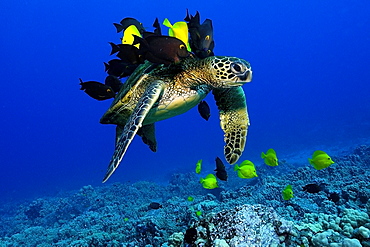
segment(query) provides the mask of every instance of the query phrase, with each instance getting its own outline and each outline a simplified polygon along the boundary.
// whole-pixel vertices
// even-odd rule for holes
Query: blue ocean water
[[[246,148],[241,160],[248,159],[261,164],[260,153],[272,147],[278,152],[280,158],[287,160],[302,156],[304,160],[315,150],[321,148],[338,152],[352,146],[369,143],[370,133],[370,71],[368,67],[370,54],[370,3],[365,0],[351,2],[345,1],[246,1],[192,1],[167,3],[160,1],[1,1],[0,76],[2,80],[1,113],[1,160],[0,201],[14,201],[28,199],[54,194],[58,192],[78,189],[85,185],[100,186],[102,179],[114,149],[115,127],[99,124],[99,120],[112,101],[98,102],[80,91],[79,79],[103,81],[106,76],[103,63],[111,59],[109,42],[119,42],[120,35],[116,33],[113,24],[125,17],[135,17],[150,28],[155,18],[179,21],[185,17],[187,7],[192,14],[199,10],[202,19],[212,18],[215,36],[215,54],[242,57],[250,62],[254,72],[253,81],[243,87],[247,97],[248,109],[251,121]],[[211,107],[211,117],[208,122],[204,121],[195,108],[183,115],[157,123],[158,153],[153,153],[137,138],[132,143],[122,163],[108,183],[144,180],[165,183],[174,172],[193,170],[197,160],[203,159],[205,169],[213,169],[215,156],[223,157],[223,134],[220,128],[217,111],[213,98],[210,94],[206,99]]]

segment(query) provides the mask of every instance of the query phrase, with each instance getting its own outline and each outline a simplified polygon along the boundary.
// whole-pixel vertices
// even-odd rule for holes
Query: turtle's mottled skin
[[[147,62],[139,66],[123,85],[109,109],[99,121],[104,124],[117,124],[116,148],[103,181],[104,183],[111,176],[121,161],[129,145],[136,134],[140,135],[145,143],[155,152],[156,144],[153,123],[184,113],[197,105],[212,90],[220,113],[221,127],[225,133],[225,158],[231,164],[235,163],[241,155],[244,149],[249,121],[244,93],[240,86],[251,81],[252,71],[249,63],[241,58],[212,56],[202,59],[190,57],[177,64],[171,64],[170,66],[156,65]]]

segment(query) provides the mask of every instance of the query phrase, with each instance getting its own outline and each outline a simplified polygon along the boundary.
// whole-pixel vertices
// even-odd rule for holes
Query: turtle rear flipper
[[[155,126],[153,122],[152,124],[144,125],[138,130],[137,135],[138,135],[143,138],[142,139],[143,142],[148,145],[151,151],[156,152],[157,150],[157,144],[155,134]],[[116,130],[116,146],[118,142],[122,134],[124,127],[117,125]]]
[[[103,183],[107,181],[119,165],[128,147],[132,141],[142,124],[145,118],[148,113],[160,96],[163,90],[164,86],[164,82],[160,80],[156,80],[148,87],[138,102],[131,115],[124,127],[123,131],[116,144],[115,150],[109,165],[105,176],[103,180]]]
[[[149,146],[150,150],[154,152],[158,151],[157,150],[157,144],[155,134],[155,125],[153,122],[152,124],[144,125],[138,130],[137,134],[142,137],[142,141]]]
[[[226,89],[221,89],[215,88],[212,92],[216,101],[216,105],[218,106],[220,118],[220,123],[221,127],[224,132],[224,142],[225,140],[224,153],[225,157],[228,163],[233,164],[238,161],[244,150],[245,146],[247,133],[250,123],[247,110],[245,94],[241,87],[235,87]]]

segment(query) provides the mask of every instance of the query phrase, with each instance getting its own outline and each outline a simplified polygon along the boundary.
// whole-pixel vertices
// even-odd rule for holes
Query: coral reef
[[[197,222],[194,226],[199,231],[199,238],[196,242],[200,242],[205,243],[205,246],[215,246],[216,244],[220,246],[284,246],[283,243],[288,240],[289,235],[296,235],[293,230],[293,222],[288,222],[277,215],[273,209],[262,205],[242,205],[233,209],[225,210],[217,213],[208,218],[203,219]]]
[[[209,190],[202,188],[196,173],[174,174],[168,184],[162,185],[145,181],[134,183],[117,183],[99,187],[85,186],[78,190],[58,197],[40,198],[17,205],[11,203],[0,206],[0,246],[125,246],[129,247],[140,246],[150,247],[215,246],[223,247],[230,246],[331,246],[370,246],[370,184],[370,172],[368,168],[370,164],[370,146],[359,146],[351,154],[344,156],[331,156],[336,163],[325,169],[318,171],[305,164],[299,167],[294,167],[286,161],[277,167],[257,166],[259,177],[248,180],[242,180],[229,168],[229,181],[220,183],[220,188]],[[280,193],[287,184],[291,184],[294,192],[294,198],[284,201]],[[301,188],[312,183],[318,184],[321,190],[316,193],[308,193]],[[153,208],[148,206],[153,202],[160,203],[161,207]],[[189,195],[194,199],[188,200]]]

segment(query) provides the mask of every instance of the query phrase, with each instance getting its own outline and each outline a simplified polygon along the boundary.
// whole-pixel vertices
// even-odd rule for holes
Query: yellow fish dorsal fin
[[[176,22],[172,27],[174,29],[182,30],[184,31],[186,30],[187,32],[188,28],[187,23],[183,21],[178,21],[180,22]]]
[[[261,154],[261,158],[263,159],[267,156],[266,155],[263,151]]]
[[[215,176],[212,174],[208,174],[205,179],[215,179]]]
[[[285,189],[284,188],[285,191],[290,190],[292,190],[292,186],[291,185],[287,185]]]
[[[319,155],[326,154],[324,151],[318,150],[314,152],[312,157],[313,159]]]
[[[247,160],[243,161],[240,165],[240,167],[245,166],[253,166],[254,168],[254,165],[250,160]]]
[[[132,45],[134,41],[134,35],[141,37],[142,37],[139,31],[135,25],[129,25],[124,31],[122,39],[122,44],[127,44]]]
[[[267,154],[272,154],[276,156],[276,153],[274,149],[271,148],[267,150]]]

